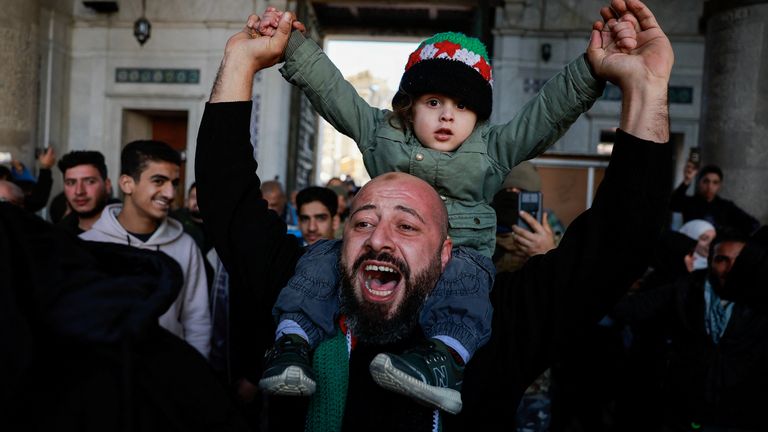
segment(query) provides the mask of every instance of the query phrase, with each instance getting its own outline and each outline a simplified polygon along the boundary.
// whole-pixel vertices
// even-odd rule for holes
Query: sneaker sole
[[[309,396],[315,393],[316,387],[316,383],[304,373],[302,369],[296,366],[289,366],[279,375],[266,378],[262,378],[259,382],[259,388],[271,395],[293,396]]]
[[[461,393],[455,390],[428,385],[393,367],[390,357],[385,354],[378,354],[373,360],[368,368],[375,382],[384,388],[410,397],[430,406],[438,408],[452,414],[458,414],[462,408]]]

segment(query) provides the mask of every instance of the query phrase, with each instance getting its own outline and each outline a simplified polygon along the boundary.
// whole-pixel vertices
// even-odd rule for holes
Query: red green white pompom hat
[[[426,93],[440,93],[454,98],[465,104],[477,114],[479,120],[484,120],[490,117],[492,106],[492,70],[485,45],[478,39],[460,33],[447,32],[436,34],[422,42],[414,52],[410,54],[398,91],[393,99],[393,105],[399,103],[403,106],[409,97],[414,99]]]

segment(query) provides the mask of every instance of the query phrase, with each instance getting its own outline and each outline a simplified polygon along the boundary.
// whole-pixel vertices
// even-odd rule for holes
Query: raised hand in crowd
[[[272,66],[281,61],[292,28],[303,29],[303,24],[297,21],[292,13],[287,12],[282,14],[275,32],[269,36],[262,36],[258,31],[260,19],[258,15],[250,15],[243,30],[230,37],[226,44],[224,57],[213,87],[210,102],[214,103],[234,101],[249,100],[252,92],[253,76],[257,71]]]
[[[687,161],[684,168],[683,173],[683,183],[686,185],[690,185],[695,178],[698,173],[698,169],[695,163],[690,161]]]
[[[612,0],[610,7],[602,7],[601,12],[604,21],[598,21],[594,23],[587,55],[597,74],[620,87],[623,93],[621,124],[622,129],[640,138],[658,142],[667,142],[669,138],[669,122],[659,122],[657,118],[651,118],[663,113],[664,117],[668,116],[667,96],[669,79],[674,61],[674,54],[669,40],[660,27],[652,12],[640,0]],[[617,46],[616,38],[606,28],[619,28],[622,36],[631,33],[627,25],[621,23],[631,23],[636,33],[636,46],[629,48],[632,44],[623,37],[621,47]],[[616,15],[619,15],[619,23],[613,24]]]
[[[57,159],[56,158],[54,149],[51,147],[49,147],[40,153],[37,159],[39,168],[44,169],[51,169],[55,164]]]

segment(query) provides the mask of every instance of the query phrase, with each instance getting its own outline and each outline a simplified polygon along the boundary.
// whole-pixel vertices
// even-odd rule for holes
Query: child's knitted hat
[[[444,94],[458,99],[475,112],[479,121],[489,118],[492,108],[492,72],[485,45],[479,40],[460,33],[446,32],[436,34],[428,39],[424,40],[410,56],[400,83],[400,88],[393,99],[393,105],[404,102],[407,96],[415,97],[432,92]]]

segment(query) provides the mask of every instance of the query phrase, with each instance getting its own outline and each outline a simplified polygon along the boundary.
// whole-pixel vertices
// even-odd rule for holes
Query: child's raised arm
[[[511,168],[523,160],[534,158],[542,153],[561,137],[583,112],[588,111],[603,91],[605,79],[608,79],[613,64],[623,56],[629,55],[637,45],[637,30],[639,26],[635,17],[623,10],[617,11],[605,7],[600,11],[604,21],[597,30],[601,32],[602,45],[599,51],[588,46],[585,55],[573,61],[546,83],[535,98],[530,100],[509,123],[492,127],[491,138],[489,142],[489,152],[494,152],[499,161]]]
[[[377,125],[386,117],[388,112],[371,106],[361,98],[353,86],[345,80],[341,73],[318,45],[298,32],[293,32],[285,52],[285,63],[280,69],[284,78],[301,89],[316,111],[337,130],[353,139],[358,145],[361,151],[365,151],[365,146],[372,142]]]

